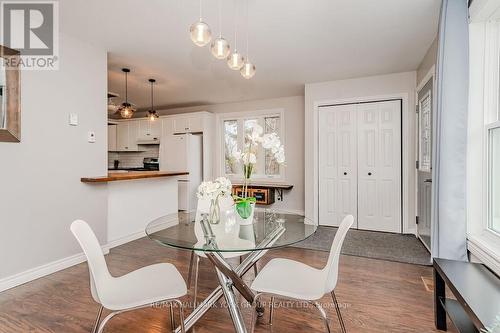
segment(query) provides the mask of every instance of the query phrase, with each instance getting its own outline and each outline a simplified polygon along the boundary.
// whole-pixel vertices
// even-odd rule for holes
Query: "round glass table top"
[[[181,212],[160,217],[147,225],[146,232],[149,238],[163,245],[191,250],[207,252],[246,252],[288,246],[303,240],[314,234],[317,228],[311,221],[300,215],[256,208],[254,214],[253,224],[247,225],[240,224],[241,220],[235,210],[221,211],[219,224],[210,223],[206,214]]]

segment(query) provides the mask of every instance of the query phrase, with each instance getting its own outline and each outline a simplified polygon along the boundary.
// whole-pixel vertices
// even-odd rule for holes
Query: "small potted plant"
[[[209,181],[203,182],[199,185],[197,193],[198,200],[199,199],[210,201],[209,221],[213,224],[218,224],[220,221],[220,210],[219,199],[222,197],[228,197],[231,195],[232,187],[230,180],[224,177],[220,177],[213,181]]]
[[[256,200],[255,198],[248,195],[249,191],[248,188],[252,174],[257,163],[257,155],[254,153],[260,144],[265,150],[270,150],[274,156],[275,161],[280,165],[285,163],[285,158],[284,147],[281,143],[279,136],[275,133],[271,133],[263,134],[263,129],[259,124],[254,124],[249,135],[248,136],[242,151],[235,149],[231,152],[232,157],[235,162],[241,162],[243,165],[243,170],[244,182],[241,196],[234,196],[236,211],[242,220],[239,224],[249,224],[253,223],[253,217]]]

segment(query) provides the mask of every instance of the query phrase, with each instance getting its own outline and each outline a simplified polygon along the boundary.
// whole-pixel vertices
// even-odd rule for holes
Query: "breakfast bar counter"
[[[90,178],[81,178],[82,186],[103,186],[107,188],[107,227],[107,247],[111,248],[144,236],[144,231],[148,222],[161,216],[178,212],[178,177],[189,173],[188,172],[136,171],[116,171],[110,170],[107,176]]]
[[[152,171],[130,171],[126,172],[109,172],[107,176],[95,177],[89,177],[81,178],[81,182],[88,183],[99,183],[115,181],[129,180],[151,178],[169,177],[176,176],[187,175],[189,172],[174,172]]]

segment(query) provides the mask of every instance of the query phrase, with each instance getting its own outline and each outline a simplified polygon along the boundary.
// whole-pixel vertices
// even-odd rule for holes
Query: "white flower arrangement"
[[[199,185],[197,193],[197,197],[200,199],[211,200],[215,200],[221,197],[227,197],[231,195],[232,191],[232,185],[230,180],[224,177],[220,177],[213,181],[209,181],[203,182]]]
[[[251,128],[251,133],[247,135],[247,139],[243,151],[239,151],[236,147],[231,151],[230,155],[233,160],[237,162],[242,161],[243,165],[244,183],[242,192],[242,197],[235,197],[236,204],[236,208],[240,216],[245,219],[252,215],[252,210],[251,205],[256,203],[256,199],[252,197],[248,198],[248,186],[249,180],[253,172],[254,167],[257,163],[257,157],[255,153],[255,149],[260,144],[266,150],[270,150],[273,155],[276,162],[281,165],[281,164],[285,163],[285,152],[284,147],[281,143],[279,136],[275,133],[269,133],[263,134],[263,127],[255,123]]]
[[[251,133],[247,137],[248,140],[242,152],[235,147],[231,152],[231,156],[236,162],[243,161],[246,170],[250,165],[254,166],[257,162],[257,157],[253,151],[252,148],[261,144],[264,149],[271,151],[275,159],[278,164],[285,164],[285,152],[284,147],[281,143],[279,136],[275,133],[269,133],[263,134],[263,128],[258,124],[253,124]]]

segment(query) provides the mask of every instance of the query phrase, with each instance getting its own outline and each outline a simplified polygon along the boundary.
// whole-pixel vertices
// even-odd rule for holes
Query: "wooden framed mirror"
[[[0,142],[20,142],[21,138],[21,118],[20,95],[20,72],[19,68],[20,58],[20,52],[0,45]]]

